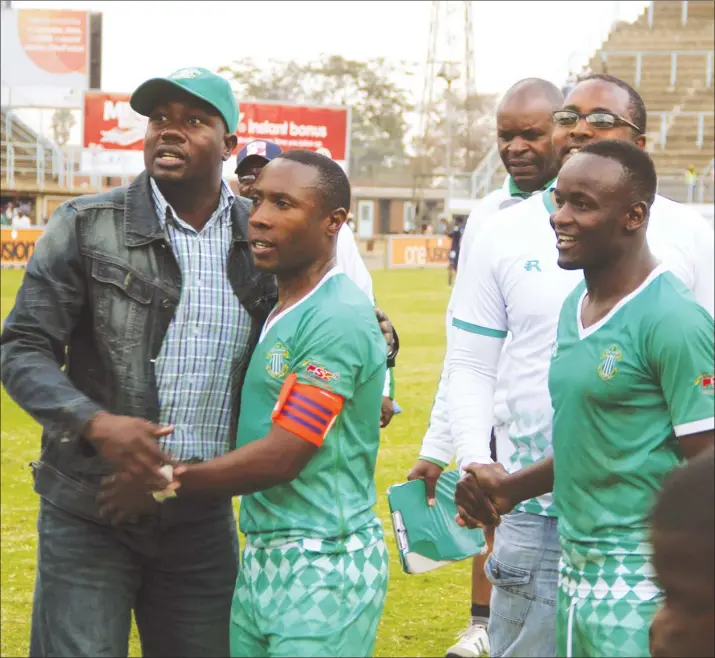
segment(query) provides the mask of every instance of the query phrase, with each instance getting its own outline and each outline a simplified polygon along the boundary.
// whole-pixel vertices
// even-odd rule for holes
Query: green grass
[[[379,304],[390,316],[400,333],[401,349],[397,372],[397,398],[404,410],[383,433],[377,468],[378,511],[387,531],[391,560],[390,586],[376,649],[376,656],[441,656],[467,621],[470,598],[470,565],[467,561],[420,576],[406,576],[401,570],[391,529],[385,493],[388,486],[404,479],[415,460],[428,419],[444,351],[444,316],[449,290],[446,284],[446,272],[438,270],[373,271],[374,284]],[[27,655],[35,566],[37,497],[32,490],[29,462],[39,454],[40,428],[11,401],[3,388],[1,401],[2,499],[2,613],[1,656]],[[4,319],[11,308],[23,273],[5,270],[1,277],[0,316]],[[134,633],[129,655],[140,656],[140,650]]]

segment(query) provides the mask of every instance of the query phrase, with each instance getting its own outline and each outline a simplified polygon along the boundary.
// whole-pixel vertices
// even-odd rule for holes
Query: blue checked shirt
[[[240,304],[231,287],[227,275],[227,260],[232,239],[231,210],[235,197],[224,180],[218,206],[200,233],[180,219],[161,193],[154,181],[150,179],[153,198],[157,215],[171,245],[182,274],[181,297],[155,363],[160,409],[160,423],[175,426],[175,432],[161,440],[163,449],[181,462],[194,458],[208,460],[226,453],[229,446],[231,362],[247,348],[250,327],[250,316]]]

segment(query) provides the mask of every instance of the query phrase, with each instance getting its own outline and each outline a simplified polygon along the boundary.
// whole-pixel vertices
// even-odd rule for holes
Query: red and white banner
[[[349,153],[349,110],[345,108],[318,106],[305,106],[253,101],[238,101],[241,114],[237,131],[238,145],[234,155],[250,141],[260,139],[276,142],[283,150],[306,149],[320,152],[336,161],[346,170]],[[104,175],[131,175],[142,171],[143,159],[134,154],[109,153],[124,151],[143,152],[143,140],[148,119],[132,111],[129,103],[131,94],[96,91],[86,91],[84,99],[83,146],[85,150],[82,169]],[[227,163],[227,170],[233,173],[234,162]]]
[[[127,150],[142,151],[147,122],[147,118],[138,114],[131,109],[129,102],[131,94],[125,93],[110,93],[99,91],[86,91],[84,100],[83,148],[88,149],[101,148],[107,150]]]
[[[247,101],[239,101],[240,119],[237,132],[239,149],[254,139],[263,139],[274,142],[284,150],[297,149],[305,149],[317,151],[339,162],[345,162],[348,157],[349,145],[349,112],[348,108],[296,105]]]

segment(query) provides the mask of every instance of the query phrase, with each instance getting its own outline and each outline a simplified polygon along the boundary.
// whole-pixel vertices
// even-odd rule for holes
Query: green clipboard
[[[458,470],[444,471],[437,482],[434,507],[427,506],[425,486],[423,480],[416,480],[389,487],[387,491],[388,502],[394,531],[403,570],[409,574],[424,573],[455,562],[467,559],[484,551],[486,545],[482,529],[471,530],[460,526],[456,523],[457,510],[454,500],[457,483],[461,475]]]

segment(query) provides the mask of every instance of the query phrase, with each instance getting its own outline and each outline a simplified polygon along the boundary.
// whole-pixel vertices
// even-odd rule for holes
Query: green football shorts
[[[388,576],[388,559],[384,538],[368,546],[349,552],[323,553],[306,550],[300,541],[274,548],[245,547],[235,591],[231,614],[230,640],[232,657],[255,656],[371,656],[386,596]]]

